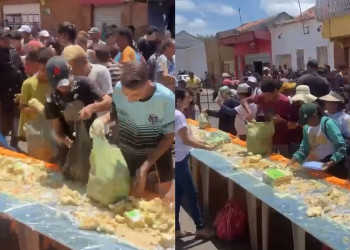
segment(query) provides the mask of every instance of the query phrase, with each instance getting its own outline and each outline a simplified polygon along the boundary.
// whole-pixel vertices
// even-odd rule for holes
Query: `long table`
[[[0,194],[0,213],[3,214],[19,223],[21,227],[25,226],[24,232],[29,233],[31,237],[27,237],[30,242],[38,242],[38,239],[32,239],[33,236],[38,236],[37,232],[71,249],[84,250],[82,249],[116,250],[118,249],[133,250],[138,248],[132,246],[128,243],[116,238],[116,237],[96,232],[90,231],[79,230],[69,217],[56,209],[54,204],[45,204],[21,201],[5,194]],[[37,248],[35,246],[27,248],[32,250]]]
[[[269,208],[272,208],[290,220],[292,224],[294,244],[294,249],[301,250],[305,249],[305,231],[309,233],[322,242],[334,249],[350,249],[350,230],[337,223],[321,217],[309,218],[306,214],[306,205],[299,200],[288,197],[282,197],[275,192],[274,188],[260,181],[249,174],[241,170],[234,169],[229,161],[221,156],[217,153],[198,149],[191,150],[193,173],[195,183],[198,187],[198,181],[197,176],[200,169],[203,182],[203,191],[204,213],[208,213],[210,180],[209,179],[209,169],[213,170],[225,178],[227,178],[229,195],[231,198],[233,194],[233,183],[235,183],[243,188],[247,193],[247,202],[251,243],[253,250],[258,249],[256,205],[258,198],[262,203],[262,238],[264,250],[268,250],[268,230]]]

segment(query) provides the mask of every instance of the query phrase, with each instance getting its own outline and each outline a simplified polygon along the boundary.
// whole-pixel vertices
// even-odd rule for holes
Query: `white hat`
[[[301,101],[305,103],[310,103],[316,101],[317,97],[312,95],[310,92],[310,90],[309,86],[305,85],[298,85],[296,89],[296,93],[291,99],[292,102],[299,101]]]
[[[241,83],[243,84],[239,84],[237,88],[237,94],[243,94],[248,93],[250,88],[252,88],[246,83]]]
[[[345,99],[340,95],[335,92],[331,91],[330,90],[329,94],[319,98],[321,100],[331,102],[340,102],[345,103]]]
[[[29,34],[30,34],[32,30],[31,29],[28,25],[22,25],[18,31],[21,32],[25,32]]]
[[[50,35],[48,31],[47,30],[43,30],[39,32],[39,37],[50,37]]]
[[[226,78],[231,77],[228,73],[223,73],[222,76],[222,78]]]
[[[96,33],[100,33],[100,29],[97,27],[92,27],[88,32],[89,34]]]
[[[269,71],[271,70],[267,67],[265,67],[264,66],[263,71]]]
[[[257,79],[253,76],[249,76],[247,81],[249,82],[256,83],[257,83]]]

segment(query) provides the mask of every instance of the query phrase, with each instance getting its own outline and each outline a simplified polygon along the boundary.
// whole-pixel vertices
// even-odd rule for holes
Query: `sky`
[[[184,30],[193,35],[215,35],[217,32],[232,29],[240,26],[239,9],[240,9],[242,19],[242,23],[245,23],[274,15],[284,11],[293,16],[300,15],[298,0],[176,0],[176,31],[177,33]],[[301,8],[303,12],[316,4],[316,0],[300,0]]]

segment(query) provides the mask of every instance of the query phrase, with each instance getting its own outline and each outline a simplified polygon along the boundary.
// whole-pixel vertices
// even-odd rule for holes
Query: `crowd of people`
[[[144,191],[148,174],[153,171],[157,172],[159,185],[172,183],[174,177],[171,152],[174,135],[175,43],[169,31],[160,30],[154,27],[149,27],[144,36],[135,41],[134,27],[110,27],[103,39],[100,29],[94,26],[88,31],[78,31],[73,23],[65,22],[60,24],[54,34],[43,29],[34,37],[30,26],[24,25],[17,30],[1,29],[0,34],[0,128],[2,136],[11,136],[10,148],[23,152],[18,145],[19,141],[28,141],[28,152],[23,153],[37,152],[36,148],[41,146],[28,140],[31,126],[35,124],[36,131],[43,131],[48,122],[55,142],[51,144],[53,155],[43,154],[41,159],[57,164],[62,167],[67,163],[67,156],[75,140],[80,137],[76,121],[83,121],[86,131],[93,131],[100,121],[105,125],[104,132],[110,143],[120,147],[134,181],[135,196],[141,196]],[[164,198],[173,197],[174,186]],[[89,156],[88,147],[85,151],[85,157]],[[38,123],[39,118],[44,122]]]
[[[238,136],[242,140],[246,140],[247,134],[246,123],[253,120],[264,122],[270,121],[274,123],[275,130],[271,152],[281,154],[291,159],[290,164],[292,165],[297,162],[301,164],[306,161],[316,161],[324,163],[324,170],[336,176],[344,179],[348,178],[348,160],[349,155],[347,143],[349,138],[350,126],[348,110],[349,99],[348,68],[342,66],[340,72],[331,72],[329,67],[320,67],[316,60],[309,60],[307,64],[307,71],[295,78],[291,78],[290,71],[270,69],[265,67],[262,75],[247,71],[240,81],[234,80],[230,75],[223,73],[222,84],[214,97],[215,101],[219,106],[219,110],[204,110],[208,115],[219,118],[219,129]],[[191,86],[187,85],[187,89],[191,91]],[[191,118],[185,111],[186,118]]]

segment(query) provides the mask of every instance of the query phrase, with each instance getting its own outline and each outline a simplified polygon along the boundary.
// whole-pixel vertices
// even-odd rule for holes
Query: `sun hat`
[[[314,103],[306,103],[302,105],[299,111],[299,119],[298,124],[302,126],[306,125],[310,119],[317,111],[317,105]]]
[[[66,47],[65,48],[62,53],[63,58],[68,61],[74,60],[80,58],[84,59],[87,58],[87,55],[85,51],[78,45],[70,45]]]
[[[291,99],[292,102],[299,101],[301,101],[305,103],[310,103],[316,101],[317,97],[311,94],[309,86],[305,85],[298,85],[296,89],[296,93]]]
[[[48,79],[51,84],[52,88],[54,89],[58,87],[64,86],[68,86],[69,84],[69,79],[70,71],[68,66],[68,62],[62,57],[55,56],[55,57],[50,58],[46,65]]]
[[[271,70],[267,67],[265,67],[264,66],[263,71],[269,71]]]
[[[30,34],[32,32],[31,28],[27,25],[22,25],[18,31],[20,32],[24,32]]]
[[[340,102],[344,103],[345,101],[345,100],[342,96],[337,93],[333,91],[329,91],[331,92],[329,94],[319,98],[321,100],[331,102]]]

